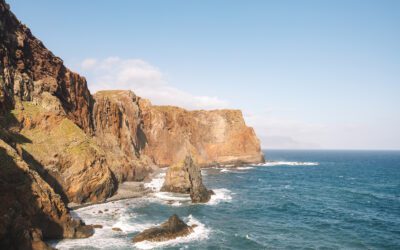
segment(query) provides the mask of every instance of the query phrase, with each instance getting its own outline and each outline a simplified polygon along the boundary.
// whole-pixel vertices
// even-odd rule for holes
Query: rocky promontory
[[[0,249],[43,249],[47,247],[43,240],[91,236],[92,228],[81,221],[72,218],[65,204],[72,202],[76,204],[101,202],[114,195],[123,181],[145,181],[155,169],[176,164],[190,154],[197,167],[224,164],[256,163],[264,160],[258,140],[252,128],[247,127],[239,110],[190,111],[176,107],[152,105],[149,100],[138,97],[131,91],[101,91],[92,96],[85,78],[67,68],[61,59],[48,50],[41,41],[34,36],[29,29],[16,18],[4,0],[0,0],[0,222]],[[204,200],[205,188],[196,180],[201,180],[198,168],[190,167],[187,176],[197,176],[189,180],[194,187],[193,199]]]

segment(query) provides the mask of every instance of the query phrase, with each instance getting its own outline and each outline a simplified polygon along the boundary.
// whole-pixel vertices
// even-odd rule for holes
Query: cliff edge
[[[130,91],[101,91],[92,96],[87,86],[86,79],[65,67],[62,60],[46,48],[25,25],[20,23],[4,0],[0,0],[0,191],[0,248],[9,249],[25,248],[42,249],[49,248],[42,240],[91,236],[91,228],[72,218],[65,204],[69,202],[82,203],[103,201],[116,193],[119,183],[126,181],[143,181],[159,166],[164,167],[172,165],[189,154],[199,166],[226,164],[255,163],[264,161],[258,140],[252,128],[247,127],[239,110],[189,111],[176,107],[152,105],[148,100],[139,97]]]

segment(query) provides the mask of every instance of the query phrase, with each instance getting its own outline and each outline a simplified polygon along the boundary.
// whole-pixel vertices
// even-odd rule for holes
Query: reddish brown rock
[[[42,42],[32,35],[31,31],[25,25],[21,24],[10,10],[8,5],[2,0],[0,0],[0,108],[0,112],[4,113],[8,110],[13,109],[18,101],[37,101],[41,99],[41,94],[46,92],[59,98],[62,106],[69,118],[86,131],[92,131],[92,123],[90,113],[92,102],[92,98],[88,89],[85,78],[77,74],[72,72],[64,66],[63,61],[57,57],[44,46]]]
[[[132,91],[99,91],[94,96],[95,102],[93,110],[94,123],[95,127],[95,139],[98,145],[105,150],[110,168],[120,182],[127,181],[140,181],[147,177],[153,170],[154,164],[147,156],[143,154],[143,150],[147,143],[146,137],[143,131],[143,122],[140,109],[138,105],[139,98]]]
[[[235,110],[188,111],[181,108],[169,106],[152,106],[149,101],[141,99],[139,103],[142,112],[144,124],[144,129],[147,141],[147,146],[144,152],[155,161],[155,163],[161,166],[168,166],[174,164],[190,153],[200,166],[207,166],[217,164],[229,164],[258,163],[264,161],[259,142],[253,129],[246,126],[241,111]]]
[[[160,226],[147,229],[142,232],[138,234],[133,238],[133,242],[135,243],[143,241],[156,241],[156,242],[169,240],[174,239],[178,237],[186,236],[193,232],[193,229],[195,226],[192,227],[183,222],[176,214],[172,215],[167,221],[161,224]]]
[[[22,153],[21,154],[24,159],[32,168],[37,169],[46,181],[61,195],[65,202],[74,202],[78,203],[103,201],[115,192],[117,184],[113,174],[108,166],[104,151],[96,144],[93,138],[87,134],[66,116],[56,111],[47,111],[41,103],[37,104],[30,102],[20,102],[20,107],[14,110],[6,116],[9,122],[6,125],[8,129],[16,131],[26,139],[23,141],[17,141]],[[54,96],[54,104],[57,100]]]
[[[211,195],[215,193],[211,190],[207,190],[202,181],[201,170],[194,162],[190,156],[186,156],[185,159],[169,167],[166,175],[164,183],[161,189],[161,191],[181,193],[186,193],[190,194],[191,199],[193,203],[204,203],[210,201]]]
[[[136,179],[134,173],[147,173],[145,166],[150,164],[151,160],[159,166],[169,166],[185,158],[187,154],[192,154],[199,166],[207,166],[217,164],[229,164],[256,163],[264,161],[259,142],[252,128],[247,127],[239,110],[188,111],[177,107],[165,106],[152,106],[148,100],[140,98],[130,91],[101,91],[95,94],[94,116],[95,130],[97,141],[110,154],[108,158],[112,159],[111,168],[121,180],[130,179]]]
[[[47,239],[87,237],[93,234],[90,227],[85,225],[80,221],[72,219],[60,197],[40,176],[36,171],[32,170],[29,166],[18,154],[16,150],[0,138],[0,160],[1,164],[0,177],[0,249],[50,249],[42,240]]]
[[[144,180],[154,167],[154,163],[161,166],[169,166],[190,154],[200,166],[216,164],[258,162],[263,160],[258,141],[253,130],[245,125],[240,111],[225,110],[207,111],[187,111],[181,108],[152,106],[149,101],[140,98],[129,91],[106,91],[97,93],[94,100],[87,87],[85,78],[67,69],[60,58],[53,55],[10,11],[4,0],[0,0],[0,151],[1,155],[0,188],[0,249],[26,248],[44,249],[48,247],[41,239],[87,237],[93,232],[93,228],[71,218],[63,202],[73,201],[77,203],[102,201],[114,194],[119,182],[130,180]]]

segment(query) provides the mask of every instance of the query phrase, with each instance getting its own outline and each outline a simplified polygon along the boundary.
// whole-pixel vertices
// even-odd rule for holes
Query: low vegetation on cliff
[[[154,106],[147,100],[140,98],[130,91],[101,91],[92,96],[87,86],[86,79],[65,67],[62,60],[54,55],[31,32],[26,26],[20,23],[4,0],[0,0],[0,191],[0,249],[31,248],[43,249],[47,247],[43,239],[86,237],[91,235],[91,228],[79,220],[73,220],[66,206],[70,202],[81,203],[102,201],[116,193],[119,184],[125,181],[142,181],[159,166],[166,167],[176,163],[190,153],[196,158],[196,163],[200,166],[219,164],[257,162],[263,161],[259,143],[253,129],[246,126],[240,110],[188,111],[180,108]],[[190,183],[189,191],[195,203],[207,201],[210,195],[201,182],[201,174],[198,167],[186,162],[185,164]]]

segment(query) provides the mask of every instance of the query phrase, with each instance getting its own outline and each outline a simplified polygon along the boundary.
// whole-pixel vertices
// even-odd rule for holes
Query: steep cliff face
[[[18,132],[26,140],[19,143],[23,152],[22,156],[33,168],[40,169],[43,177],[54,187],[56,191],[62,195],[64,201],[69,202],[73,201],[79,203],[91,201],[100,201],[112,195],[116,188],[116,184],[112,173],[107,164],[105,153],[95,142],[91,137],[86,134],[72,121],[67,116],[54,112],[52,107],[48,112],[42,105],[29,102],[21,102],[21,108],[13,110],[5,117],[9,119],[8,128]],[[57,103],[57,99],[52,100]]]
[[[2,0],[0,0],[0,108],[0,112],[4,113],[8,110],[13,109],[21,101],[41,101],[43,93],[48,93],[58,98],[68,117],[86,131],[90,131],[92,127],[90,112],[92,101],[85,79],[77,74],[72,72],[65,67],[62,60],[54,55],[43,45],[41,41],[34,37],[29,29],[18,21],[14,14],[9,11],[9,6]]]
[[[28,28],[20,23],[10,11],[8,6],[4,1],[0,0],[0,166],[0,249],[44,249],[48,246],[41,239],[83,237],[90,236],[91,228],[83,225],[80,220],[73,220],[65,206],[64,201],[74,201],[78,202],[103,200],[114,192],[116,184],[112,174],[106,163],[104,152],[95,144],[90,136],[93,132],[93,124],[91,118],[92,99],[84,78],[68,70],[60,59],[47,50],[41,42],[33,36]]]
[[[66,68],[61,59],[55,56],[37,39],[33,36],[28,28],[19,22],[4,1],[0,0],[0,116],[0,125],[6,129],[16,131],[27,139],[23,141],[13,138],[15,143],[20,144],[23,151],[22,157],[32,168],[41,169],[40,173],[45,179],[62,197],[66,201],[82,202],[103,200],[114,192],[117,187],[112,173],[108,167],[104,151],[96,144],[91,136],[93,132],[93,125],[91,111],[93,104],[93,99],[88,89],[84,78]]]
[[[147,144],[147,140],[143,130],[143,123],[141,111],[138,105],[139,98],[132,91],[99,91],[94,96],[95,102],[93,110],[94,123],[95,127],[95,139],[99,146],[105,150],[110,168],[120,182],[128,180],[141,181],[153,170],[154,165],[150,158],[143,154],[143,150]]]
[[[119,182],[130,180],[144,180],[156,165],[169,166],[190,154],[200,166],[216,164],[259,162],[263,160],[258,141],[252,129],[246,126],[240,112],[232,110],[190,111],[175,107],[152,106],[150,102],[140,98],[130,91],[100,91],[92,98],[84,78],[66,68],[61,59],[55,56],[37,39],[32,35],[29,29],[18,21],[4,0],[0,0],[0,188],[0,249],[13,249],[18,247],[43,249],[47,247],[41,239],[69,237],[87,237],[91,230],[78,220],[73,221],[64,204],[72,201],[78,203],[102,201],[115,193]]]
[[[217,164],[229,164],[256,163],[264,161],[259,142],[252,128],[247,127],[239,110],[188,111],[181,108],[169,106],[153,106],[148,100],[140,98],[130,91],[100,91],[94,95],[95,101],[93,112],[96,136],[99,143],[106,151],[113,154],[109,157],[117,156],[117,166],[140,166],[139,162],[150,162],[149,158],[158,166],[169,166],[180,161],[188,155],[192,155],[200,166],[207,166]],[[126,167],[112,168],[116,173],[125,171]],[[131,164],[120,163],[132,161]]]
[[[20,157],[16,150],[0,138],[0,160],[1,164],[0,175],[0,238],[0,249],[46,249],[49,247],[41,240],[52,238],[77,238],[90,236],[92,232],[91,227],[83,225],[82,221],[72,219],[60,197],[40,176],[35,170],[31,169],[27,163]],[[4,137],[4,130],[1,136]]]
[[[139,102],[142,111],[144,123],[144,129],[146,136],[148,145],[144,152],[153,159],[159,166],[168,166],[190,154],[194,157],[199,165],[204,166],[218,164],[230,164],[255,163],[264,161],[259,142],[252,128],[247,127],[243,119],[241,111],[237,110],[188,111],[181,108],[168,106],[152,106],[149,101],[143,100]]]

